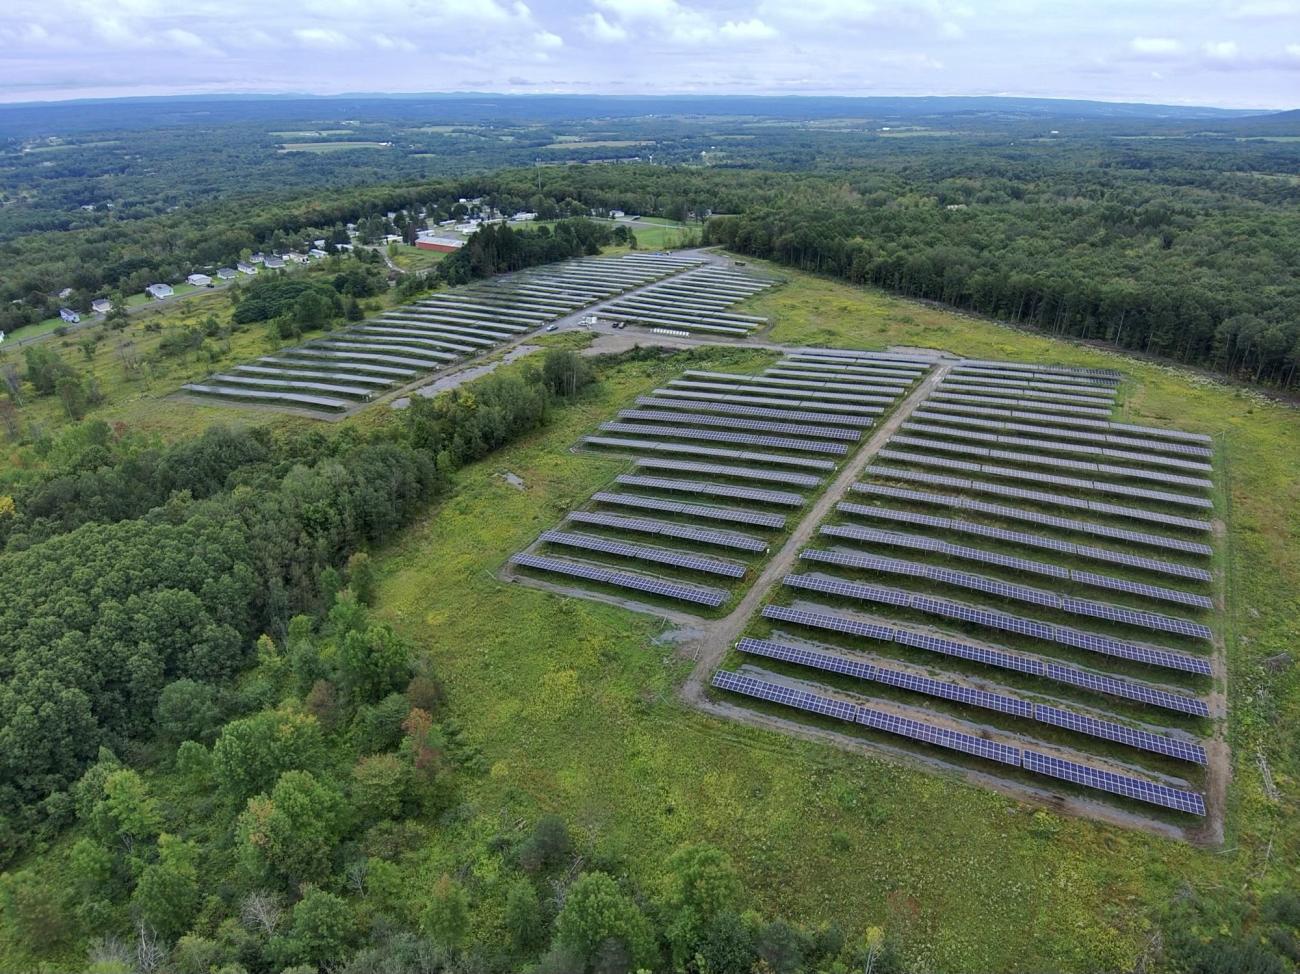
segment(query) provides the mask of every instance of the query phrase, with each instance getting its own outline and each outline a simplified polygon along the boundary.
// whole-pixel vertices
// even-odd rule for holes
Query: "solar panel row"
[[[888,604],[996,630],[1015,633],[1036,639],[1147,665],[1208,676],[1212,672],[1209,660],[1184,653],[1156,648],[1016,616],[1011,614],[953,602],[903,590],[854,583],[822,576],[790,574],[783,579],[787,586],[863,601]]]
[[[608,432],[673,439],[682,439],[755,446],[799,452],[811,452],[842,456],[847,453],[847,447],[842,443],[818,442],[801,439],[754,434],[722,432],[711,430],[700,430],[676,426],[654,425],[642,425],[614,421],[602,423],[600,429]]]
[[[690,411],[704,411],[723,415],[762,418],[790,422],[796,422],[864,428],[873,425],[875,419],[865,414],[832,414],[808,411],[761,407],[703,401],[680,401],[652,396],[641,396],[636,399],[637,405],[651,408]]]
[[[521,553],[514,556],[511,561],[515,566],[566,575],[600,583],[717,608],[726,598],[726,592],[718,589],[680,584],[583,563]]]
[[[785,528],[786,519],[783,515],[732,508],[722,508],[679,502],[656,497],[602,491],[593,495],[591,500],[607,505],[659,511],[708,520],[730,522],[777,530]]]
[[[801,495],[788,492],[694,481],[633,475],[618,475],[615,481],[621,485],[656,490],[691,493],[788,506],[802,506],[806,499]]]
[[[1081,615],[1152,630],[1208,640],[1213,637],[1208,627],[1186,620],[1157,613],[1087,600],[1003,581],[984,576],[911,561],[832,550],[810,550],[801,552],[802,558],[846,567],[905,575],[1012,600],[1040,606],[1069,614]]]
[[[775,621],[789,622],[820,630],[881,640],[968,661],[1065,683],[1095,693],[1130,700],[1197,717],[1208,717],[1208,706],[1198,698],[1161,689],[1144,683],[1112,677],[1041,660],[1036,657],[996,649],[914,630],[865,622],[824,611],[817,612],[770,604],[763,608],[762,617]]]
[[[1201,794],[1105,770],[1030,750],[1026,750],[932,724],[903,717],[888,711],[858,705],[765,680],[720,670],[715,673],[712,683],[715,688],[854,723],[878,730],[1078,784],[1090,788],[1199,816],[1205,816],[1204,798]]]
[[[854,441],[860,439],[861,433],[855,429],[841,426],[829,427],[724,416],[715,416],[697,413],[679,413],[649,409],[630,409],[619,412],[619,419],[647,422],[682,423],[698,426],[757,431],[835,440]]]
[[[815,487],[823,481],[823,477],[790,471],[770,470],[761,468],[649,457],[639,457],[634,462],[638,468],[696,473],[746,480],[774,483],[782,483],[807,488]]]
[[[746,567],[739,563],[694,555],[689,553],[622,542],[602,537],[562,531],[546,531],[541,536],[541,540],[549,544],[572,547],[637,560],[653,562],[691,570],[737,578],[744,577]]]
[[[580,511],[573,511],[566,516],[568,520],[577,523],[623,531],[683,539],[699,543],[765,554],[770,548],[764,539],[734,532],[703,529],[673,522]]]
[[[1123,518],[1146,521],[1189,530],[1209,532],[1213,526],[1208,522],[1141,508],[1134,508],[1059,494],[942,475],[872,464],[866,468],[866,472],[880,476],[955,487],[976,492],[987,493],[1055,506],[1065,507]],[[897,451],[880,451],[879,456],[890,458],[900,458]],[[987,473],[999,468],[988,468]],[[1031,478],[1036,482],[1044,478]],[[1056,484],[1059,480],[1046,480]]]
[[[1001,541],[1049,550],[1063,554],[1126,565],[1134,568],[1209,582],[1211,578],[1210,572],[1200,568],[1103,549],[1025,532],[1014,531],[955,518],[944,518],[876,506],[858,505],[842,501],[836,508],[842,513],[862,517],[876,518],[985,537]],[[1089,584],[1209,609],[1213,608],[1213,601],[1205,596],[1172,589],[1164,589],[1082,571],[1061,569],[1074,579]],[[902,496],[912,492],[896,488],[879,488],[881,495],[911,499]],[[942,499],[945,495],[927,495]]]
[[[589,436],[584,438],[583,443],[590,446],[636,451],[643,451],[771,464],[813,470],[834,471],[834,463],[828,460],[704,446],[620,437]]]
[[[746,637],[739,641],[736,648],[740,652],[892,686],[924,695],[1049,724],[1094,737],[1201,765],[1207,762],[1205,748],[1197,743],[1124,725],[1060,708],[1031,703],[1004,693],[996,693],[965,685],[918,675],[910,672],[850,658],[834,653],[792,646],[773,641]]]

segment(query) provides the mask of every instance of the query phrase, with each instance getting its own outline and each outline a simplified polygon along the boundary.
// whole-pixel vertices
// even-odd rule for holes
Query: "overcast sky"
[[[1286,109],[1300,105],[1300,0],[826,0],[245,0],[3,0],[0,4],[0,101],[23,101],[73,97],[220,92],[425,92],[465,90],[506,92],[836,94],[858,95],[1005,94]]]

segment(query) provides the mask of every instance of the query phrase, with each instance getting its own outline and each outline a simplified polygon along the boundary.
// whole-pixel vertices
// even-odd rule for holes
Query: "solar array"
[[[743,638],[737,645],[737,651],[883,684],[925,695],[1032,720],[1200,765],[1208,763],[1204,747],[1194,742],[1129,726],[1060,708],[1037,704],[1003,693],[996,693],[959,683],[934,679],[907,671],[849,658],[837,653],[791,646],[769,640]]]
[[[623,256],[580,258],[495,277],[486,281],[438,292],[430,298],[380,313],[373,318],[182,387],[187,393],[230,401],[275,404],[327,415],[351,409],[391,390],[535,330],[578,309],[626,291],[690,271],[702,262],[699,258],[633,252]]]
[[[1083,615],[1152,630],[1208,640],[1213,637],[1208,627],[1180,618],[1077,598],[1036,588],[1010,583],[986,576],[906,560],[832,550],[808,549],[800,555],[805,559],[859,569],[923,578],[936,583],[1030,604],[1065,613]]]
[[[567,515],[568,520],[577,523],[608,528],[619,531],[649,534],[682,539],[704,544],[761,553],[766,553],[769,549],[768,542],[761,538],[734,532],[702,529],[683,524],[643,518],[627,517],[574,510]]]
[[[720,606],[728,593],[719,589],[681,584],[580,562],[521,553],[512,558],[512,564],[518,567],[566,575],[599,583],[712,607]]]
[[[800,685],[719,670],[716,687],[873,727],[888,723],[879,716],[861,720],[858,712],[874,710],[829,688],[845,678],[872,683],[885,698],[905,700],[932,737],[966,710],[1015,737],[1015,760],[992,759],[1029,773],[1197,816],[1206,814],[1203,794],[1168,775],[1170,760],[1197,770],[1209,761],[1200,726],[1179,725],[1208,719],[1213,575],[1208,564],[1214,494],[1212,441],[1203,434],[1112,420],[1125,388],[1118,372],[971,360],[954,365],[850,486],[863,502],[839,500],[818,534],[828,543],[800,551],[811,571],[790,573],[761,614],[767,626],[797,627],[835,635],[825,645],[758,632],[736,644],[741,655],[797,669]],[[767,374],[769,390],[798,381],[801,389],[843,396],[908,386],[925,372],[923,362],[870,360],[848,351],[810,350],[791,354]],[[1014,612],[933,594],[959,589],[1027,607]],[[1133,756],[1119,766],[1101,756],[1118,747]],[[897,585],[874,584],[862,571],[898,577]],[[978,640],[942,633],[931,625],[978,633]],[[1137,666],[1164,677],[1156,682],[1132,678]],[[872,642],[871,656],[854,655],[859,639]],[[745,377],[731,381],[732,388],[760,385]],[[1104,597],[1080,597],[1084,590],[1105,591]],[[889,717],[913,720],[888,706]],[[918,669],[916,651],[931,662]],[[687,381],[717,382],[712,374]]]
[[[714,674],[712,685],[718,689],[863,726],[909,739],[1109,793],[1202,817],[1207,813],[1202,794],[1029,749],[1025,749],[986,737],[956,730],[928,720],[917,720],[889,710],[861,705],[766,679],[721,670]]]
[[[1206,596],[1065,567],[1053,563],[1043,562],[961,545],[954,545],[932,537],[843,525],[823,525],[821,534],[863,543],[872,543],[909,548],[936,553],[948,557],[999,566],[1031,574],[1067,580],[1094,587],[1118,591],[1207,610],[1213,609],[1213,601]],[[946,519],[901,512],[909,515],[901,520],[929,527],[961,531],[966,525]],[[1002,540],[1015,540],[1020,533],[997,528],[971,532]],[[864,507],[840,503],[836,508],[842,513],[866,512],[866,517],[885,509]],[[1079,547],[1064,542],[1059,545],[1045,545],[1052,550],[1074,553]]]
[[[812,611],[771,604],[763,608],[762,617],[774,621],[783,621],[821,630],[889,642],[950,657],[1071,685],[1100,695],[1120,698],[1196,717],[1208,717],[1208,707],[1202,699],[1128,679],[1117,678],[1051,662],[1023,653],[991,648],[966,641],[891,625],[861,622],[827,610]]]
[[[1213,526],[1208,522],[1141,508],[1135,508],[1045,491],[1032,490],[957,477],[872,464],[865,468],[865,472],[873,475],[991,494],[1041,504],[1087,511],[1112,517],[1145,521],[1198,532],[1210,532]],[[895,452],[882,450],[878,455]]]
[[[615,475],[616,490],[596,492],[586,509],[570,513],[569,522],[590,529],[581,533],[554,529],[541,535],[537,544],[582,550],[590,558],[618,558],[636,560],[682,571],[700,571],[737,580],[749,575],[747,563],[703,556],[693,551],[633,543],[628,535],[646,535],[743,552],[751,560],[768,554],[768,540],[717,528],[723,523],[779,531],[786,527],[786,517],[769,511],[772,507],[803,508],[810,496],[863,439],[862,431],[884,407],[849,407],[836,402],[805,403],[799,397],[810,393],[804,388],[793,394],[779,384],[763,385],[764,377],[697,371],[685,375],[715,382],[727,391],[715,393],[675,388],[681,379],[644,397],[581,441],[582,446],[631,454],[635,471]],[[903,392],[929,365],[911,361],[886,388]],[[674,496],[684,494],[717,503],[683,503]],[[656,512],[656,518],[628,516],[628,512]],[[877,397],[890,406],[897,397],[892,393]],[[768,399],[767,392],[775,392],[775,407]],[[753,383],[758,393],[745,391]]]
[[[802,575],[790,574],[783,579],[787,586],[865,602],[889,605],[997,631],[1007,632],[1146,665],[1208,676],[1212,672],[1209,661],[1203,657],[1167,650],[1022,617],[1008,613],[932,597],[907,590],[855,583],[820,575]]]
[[[773,286],[775,281],[715,265],[707,265],[642,289],[636,293],[610,302],[599,310],[599,317],[623,323],[663,329],[688,335],[698,333],[723,337],[744,338],[767,321],[765,317],[736,313],[729,310],[732,306]]]
[[[738,578],[744,577],[745,568],[743,564],[642,545],[625,543],[603,537],[560,531],[549,531],[542,534],[541,540],[552,545],[572,547],[628,559],[648,561],[696,571]]]

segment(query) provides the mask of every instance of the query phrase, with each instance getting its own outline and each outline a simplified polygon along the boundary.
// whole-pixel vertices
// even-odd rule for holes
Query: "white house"
[[[155,299],[163,299],[174,294],[174,290],[171,285],[164,283],[156,283],[148,286],[145,290],[149,295]]]
[[[236,269],[241,273],[248,275],[253,275],[257,273],[257,268],[254,264],[247,262],[242,261],[237,262]]]
[[[253,263],[263,263],[265,260],[265,255],[260,252],[251,255],[250,260]]]
[[[327,257],[328,255],[326,251],[317,247],[311,248],[308,253],[308,257],[317,259]]]
[[[194,273],[187,276],[187,282],[191,285],[197,287],[209,287],[212,283],[212,278],[206,274]]]
[[[282,256],[284,259],[291,262],[299,264],[304,264],[309,261],[309,257],[305,254],[298,252],[290,252]]]
[[[350,252],[354,249],[353,244],[349,243],[338,243],[334,245],[337,251]]]
[[[223,267],[218,269],[216,273],[218,278],[221,280],[230,280],[235,278],[238,272],[233,268]]]
[[[93,300],[91,307],[93,311],[97,314],[105,315],[112,310],[112,303],[110,299],[104,298]]]
[[[269,269],[274,269],[283,268],[285,265],[284,259],[278,256],[272,255],[264,256],[263,262],[264,266]]]
[[[73,291],[72,287],[66,287],[58,292],[58,299],[65,300],[72,295]]]
[[[314,247],[319,248],[324,248],[325,244],[325,238],[313,240]]]
[[[524,222],[536,220],[538,214],[534,212],[517,212],[510,217],[510,222]]]
[[[81,320],[79,314],[75,311],[66,307],[59,310],[60,316],[64,322],[73,323],[77,323]]]

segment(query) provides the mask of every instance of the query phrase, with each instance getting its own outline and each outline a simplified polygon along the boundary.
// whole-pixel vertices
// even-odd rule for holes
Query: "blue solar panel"
[[[602,431],[655,438],[682,439],[756,446],[800,452],[815,452],[841,456],[847,454],[847,446],[841,443],[827,442],[754,434],[722,432],[714,430],[699,430],[676,426],[650,425],[612,421],[600,424]]]
[[[510,561],[516,566],[567,575],[614,586],[713,607],[721,605],[728,595],[725,591],[712,588],[685,585],[610,569],[595,565],[521,553],[514,556]]]
[[[1210,676],[1212,670],[1207,659],[1182,653],[1150,647],[1055,625],[1050,625],[1004,613],[950,602],[900,590],[854,583],[813,575],[787,575],[783,581],[790,586],[860,600],[895,605],[972,623],[983,627],[1006,631],[1148,665]]]
[[[734,578],[742,578],[746,570],[744,565],[734,562],[700,556],[689,553],[626,543],[602,537],[562,531],[546,531],[541,536],[541,540],[549,544],[572,547],[632,559],[670,565],[676,567]]]
[[[783,515],[730,508],[722,508],[678,502],[656,497],[608,492],[596,492],[591,500],[604,504],[673,513],[704,519],[731,522],[779,530],[785,527],[786,520]]]
[[[638,468],[696,473],[754,481],[789,484],[805,488],[813,488],[822,483],[824,478],[820,476],[795,472],[734,465],[727,465],[652,457],[635,459],[635,464]]]
[[[704,529],[682,524],[657,520],[577,511],[567,514],[568,521],[616,530],[678,538],[699,543],[758,553],[766,553],[770,545],[764,539],[733,532]]]
[[[1027,750],[1023,754],[1023,766],[1028,770],[1095,789],[1203,817],[1206,813],[1204,798],[1201,794],[1154,783],[1144,780],[1101,770],[1066,760]]]
[[[1206,752],[1202,746],[1175,738],[1129,727],[1113,722],[1075,713],[1051,706],[1037,705],[1032,708],[1035,720],[1091,736],[1202,765],[1207,763]]]
[[[621,485],[668,491],[692,493],[789,506],[802,506],[806,499],[801,495],[788,492],[703,482],[633,475],[618,475],[615,481]]]

